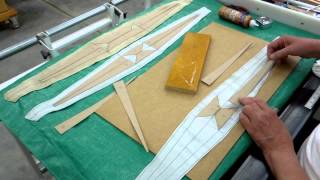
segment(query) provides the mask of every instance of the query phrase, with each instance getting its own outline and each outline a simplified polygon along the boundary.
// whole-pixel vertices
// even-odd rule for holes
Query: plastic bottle
[[[234,9],[224,6],[219,10],[219,16],[224,19],[239,25],[246,28],[253,26],[256,26],[256,24],[254,20],[251,19],[253,18],[249,15],[243,13]]]

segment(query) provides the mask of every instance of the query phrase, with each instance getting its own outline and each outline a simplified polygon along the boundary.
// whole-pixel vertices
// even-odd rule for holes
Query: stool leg
[[[20,27],[20,24],[18,20],[17,16],[12,16],[14,17],[10,17],[9,19],[11,27],[11,28],[16,29]]]

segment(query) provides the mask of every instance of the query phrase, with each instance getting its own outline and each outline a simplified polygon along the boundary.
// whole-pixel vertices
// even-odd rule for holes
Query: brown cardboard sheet
[[[152,152],[157,153],[176,128],[184,119],[187,114],[192,110],[195,105],[222,82],[227,79],[230,75],[245,63],[265,46],[268,43],[262,40],[217,24],[211,24],[202,30],[201,33],[210,35],[212,41],[210,45],[204,70],[202,75],[205,76],[224,63],[228,59],[241,50],[248,42],[253,42],[254,46],[245,53],[222,74],[210,87],[202,83],[199,86],[199,90],[195,95],[167,90],[165,88],[165,84],[177,54],[176,50],[162,60],[143,75],[138,78],[127,87],[134,107],[148,146]],[[240,124],[237,124],[225,139],[212,150],[186,175],[193,179],[207,179],[218,165],[244,131]],[[138,138],[118,97],[114,95],[95,112],[134,139],[139,142]],[[260,91],[258,95],[261,99],[268,100],[291,71],[297,62],[297,58],[293,58],[287,63],[277,65],[273,70],[271,75]]]

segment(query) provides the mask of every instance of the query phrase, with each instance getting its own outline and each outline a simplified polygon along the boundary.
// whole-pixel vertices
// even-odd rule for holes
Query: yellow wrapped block
[[[5,1],[6,0],[0,0],[0,13],[2,13],[8,10],[8,7]]]
[[[168,79],[166,85],[167,88],[192,93],[197,93],[198,86],[201,76],[202,71],[205,61],[210,42],[210,35],[203,34],[197,33],[190,33],[192,32],[186,34],[185,38],[180,48],[175,62],[172,68]]]

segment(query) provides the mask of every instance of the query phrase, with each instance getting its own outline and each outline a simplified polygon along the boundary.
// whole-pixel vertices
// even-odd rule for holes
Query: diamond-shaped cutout
[[[143,47],[142,50],[145,51],[152,51],[157,50],[153,47],[148,45],[149,44],[143,43]]]
[[[137,58],[136,55],[126,55],[128,56],[124,56],[124,58],[134,63],[135,63]]]

